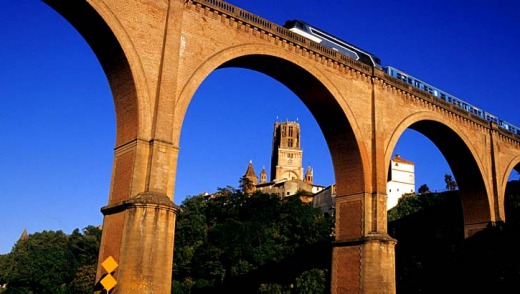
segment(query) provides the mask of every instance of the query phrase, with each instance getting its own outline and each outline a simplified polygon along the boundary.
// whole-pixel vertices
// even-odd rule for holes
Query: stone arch
[[[138,55],[133,46],[123,27],[109,9],[103,3],[93,3],[85,1],[73,1],[43,0],[68,21],[82,36],[94,52],[104,71],[112,92],[116,115],[116,146],[120,146],[138,137],[148,137],[151,123],[148,91],[138,87],[146,83],[140,81],[145,79]]]
[[[507,222],[506,215],[504,210],[505,200],[505,194],[508,181],[509,181],[510,175],[514,170],[520,172],[520,154],[511,159],[505,168],[502,174],[497,173],[497,181],[500,185],[499,184],[500,189],[498,192],[498,199],[499,205],[498,205],[501,210],[499,212],[501,215],[503,220]]]
[[[458,184],[462,203],[465,232],[466,237],[472,236],[473,228],[480,228],[493,221],[494,214],[492,202],[493,189],[490,184],[485,182],[485,169],[481,159],[478,154],[474,145],[467,134],[456,128],[453,123],[444,118],[427,111],[423,111],[411,115],[402,120],[391,135],[385,150],[385,162],[387,167],[389,163],[392,151],[395,147],[398,140],[406,129],[410,128],[419,132],[431,140],[445,158],[453,173]]]
[[[284,173],[289,175],[289,179],[288,177],[287,180],[292,180],[293,178],[298,179],[299,179],[298,176],[298,174],[294,171],[287,171]]]
[[[364,178],[365,163],[369,162],[366,148],[362,140],[355,140],[361,136],[361,132],[353,119],[354,116],[339,91],[329,79],[314,66],[304,60],[295,58],[289,59],[286,52],[271,46],[249,45],[247,44],[228,48],[210,57],[194,71],[182,89],[177,106],[174,130],[181,130],[183,119],[193,95],[205,78],[213,71],[222,68],[232,67],[250,69],[267,75],[283,84],[296,94],[310,111],[317,122],[324,136],[331,154],[336,179],[337,193],[343,195],[365,191],[367,187],[367,182]],[[173,142],[179,142],[180,133],[173,135]],[[348,150],[347,155],[344,150]],[[340,176],[346,174],[350,176]]]

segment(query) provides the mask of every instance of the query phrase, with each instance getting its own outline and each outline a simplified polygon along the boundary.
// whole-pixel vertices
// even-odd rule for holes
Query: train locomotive
[[[309,39],[317,43],[321,44],[370,66],[382,69],[385,73],[432,95],[456,106],[468,112],[487,120],[495,123],[503,129],[520,136],[520,128],[506,121],[446,92],[439,89],[392,66],[382,66],[381,61],[379,57],[336,37],[301,20],[288,20],[283,26],[291,31]]]
[[[334,35],[329,34],[324,31],[312,26],[305,22],[300,20],[288,20],[284,25],[284,27],[317,43],[321,44],[361,62],[376,67],[381,67],[381,61],[378,57],[340,39],[333,36]]]

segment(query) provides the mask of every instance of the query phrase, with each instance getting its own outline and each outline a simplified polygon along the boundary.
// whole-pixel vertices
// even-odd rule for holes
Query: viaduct
[[[111,293],[170,293],[172,270],[176,207],[173,203],[179,143],[183,120],[192,96],[206,77],[217,68],[235,67],[251,69],[276,79],[295,93],[313,114],[327,142],[332,159],[337,186],[336,235],[333,250],[331,289],[332,293],[396,293],[394,240],[387,233],[386,196],[387,171],[392,152],[401,134],[408,128],[418,131],[434,142],[446,159],[458,183],[463,209],[465,237],[469,236],[491,224],[505,222],[504,193],[509,175],[520,162],[520,138],[484,120],[389,76],[379,69],[365,65],[293,33],[278,25],[220,0],[43,0],[71,23],[90,45],[103,68],[112,91],[116,113],[116,142],[110,193],[107,206],[101,209],[104,216],[102,241],[96,282],[106,273],[100,263],[111,255],[118,265],[114,273],[117,283]]]

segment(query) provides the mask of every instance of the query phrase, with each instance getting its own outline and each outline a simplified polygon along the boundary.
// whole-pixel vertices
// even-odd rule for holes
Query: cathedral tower
[[[271,163],[271,181],[284,180],[282,179],[291,180],[295,179],[299,180],[303,180],[302,154],[303,152],[300,146],[300,125],[296,122],[291,122],[287,121],[282,123],[276,122],[274,126]]]

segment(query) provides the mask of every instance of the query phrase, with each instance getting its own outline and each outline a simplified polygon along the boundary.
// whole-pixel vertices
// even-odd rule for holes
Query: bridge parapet
[[[350,57],[295,33],[282,26],[228,3],[218,0],[191,0],[188,2],[195,5],[199,5],[204,8],[209,9],[217,13],[238,21],[262,31],[275,38],[282,40],[302,49],[307,50],[338,63],[369,75],[373,75],[373,67],[360,62]]]
[[[441,99],[435,96],[398,79],[387,74],[381,70],[374,70],[374,76],[380,79],[388,85],[411,95],[415,98],[434,105],[451,113],[471,122],[479,125],[484,128],[491,130],[495,130],[502,136],[504,136],[520,145],[520,136],[511,132],[507,131],[500,127],[495,123],[493,123],[479,116],[464,110],[457,106]],[[492,126],[496,124],[496,128]]]

